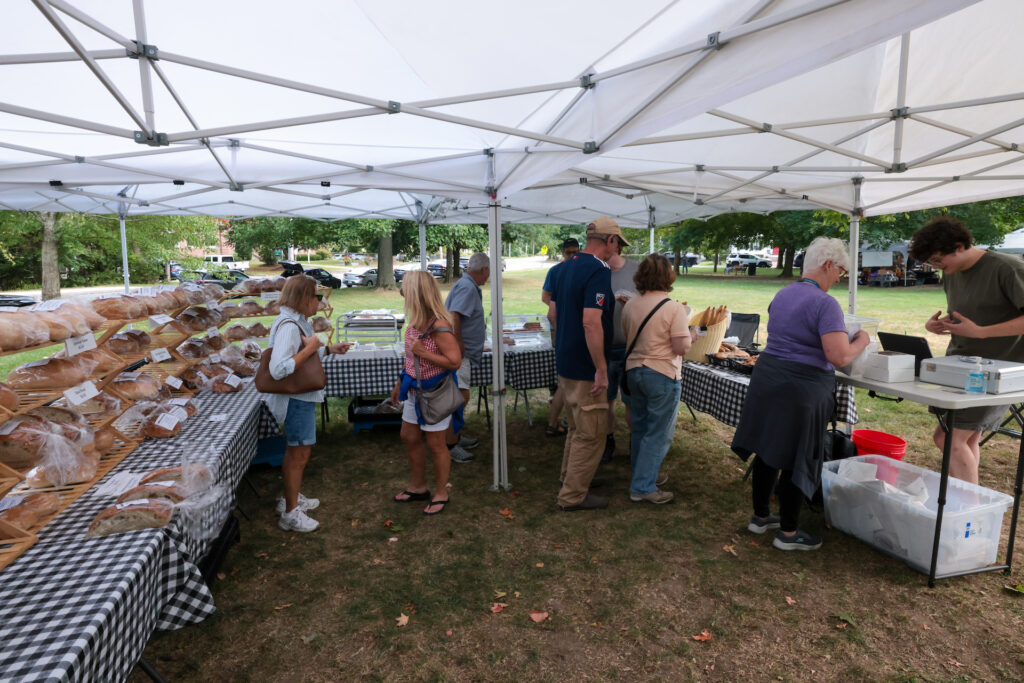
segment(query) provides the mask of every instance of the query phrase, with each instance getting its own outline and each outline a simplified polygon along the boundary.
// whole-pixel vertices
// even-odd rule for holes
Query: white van
[[[249,269],[250,265],[248,261],[236,261],[232,255],[214,254],[216,255],[208,255],[204,257],[204,261],[208,263],[218,264],[230,269],[235,269],[244,271]]]

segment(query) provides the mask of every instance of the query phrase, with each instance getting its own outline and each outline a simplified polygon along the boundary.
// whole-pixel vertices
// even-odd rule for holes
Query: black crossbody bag
[[[623,360],[623,370],[620,380],[620,390],[624,396],[631,396],[627,381],[627,373],[625,367],[626,361],[632,352],[644,328],[653,315],[666,303],[672,299],[666,297],[655,306],[645,318],[640,325],[632,342],[627,350]]]

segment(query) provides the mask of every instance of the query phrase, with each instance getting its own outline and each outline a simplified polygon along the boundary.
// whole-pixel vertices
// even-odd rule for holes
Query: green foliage
[[[322,261],[330,260],[332,255],[329,251],[323,250],[318,250],[314,252],[313,257],[315,260]]]

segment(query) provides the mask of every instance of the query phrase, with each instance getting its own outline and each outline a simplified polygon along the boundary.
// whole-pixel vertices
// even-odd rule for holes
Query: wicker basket
[[[708,363],[707,354],[717,353],[728,327],[728,318],[706,328],[703,335],[696,338],[687,352],[684,357],[684,360],[704,363]]]

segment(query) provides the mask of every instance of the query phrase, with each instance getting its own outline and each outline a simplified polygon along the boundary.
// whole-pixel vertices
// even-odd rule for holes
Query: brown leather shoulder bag
[[[269,367],[272,354],[272,347],[267,347],[262,354],[259,365],[255,375],[254,382],[256,389],[262,393],[285,394],[300,394],[324,389],[326,385],[326,375],[319,354],[315,353],[297,366],[291,374],[279,380],[273,378]],[[300,329],[300,339],[302,339],[301,328]],[[298,325],[293,321],[287,321],[292,323]]]

